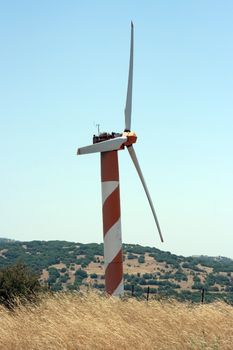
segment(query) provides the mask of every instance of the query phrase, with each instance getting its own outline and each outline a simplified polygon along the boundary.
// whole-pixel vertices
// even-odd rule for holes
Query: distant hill
[[[223,257],[194,256],[188,257],[180,256],[154,248],[131,244],[123,244],[124,258],[124,279],[126,292],[131,293],[132,285],[136,296],[144,296],[149,286],[150,294],[159,297],[172,297],[183,300],[199,301],[202,288],[206,289],[206,300],[223,299],[233,303],[233,260]],[[6,239],[0,239],[0,267],[6,267],[20,260],[37,273],[42,283],[46,285],[54,291],[65,290],[73,290],[89,286],[104,290],[104,275],[103,244],[92,243],[86,244],[63,241],[37,241],[23,242]]]
[[[0,238],[0,242],[3,242],[1,241],[10,243],[12,242],[15,242],[15,240],[7,238],[1,237]]]

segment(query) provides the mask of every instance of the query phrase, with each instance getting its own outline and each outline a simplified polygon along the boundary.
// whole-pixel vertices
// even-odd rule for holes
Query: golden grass
[[[44,349],[48,350],[99,349],[117,349],[121,350],[128,349],[151,349],[170,350],[209,349],[233,350],[233,308],[226,304],[219,302],[207,305],[194,305],[170,301],[138,301],[132,298],[124,301],[117,298],[103,297],[92,291],[83,296],[63,293],[52,296],[44,297],[38,306],[20,306],[13,313],[0,306],[0,349],[15,350],[29,350]]]

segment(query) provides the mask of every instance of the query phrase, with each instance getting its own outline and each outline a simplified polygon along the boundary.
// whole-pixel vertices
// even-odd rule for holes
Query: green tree
[[[38,277],[34,274],[23,264],[23,263],[19,262],[14,265],[5,268],[0,271],[0,302],[4,304],[7,308],[13,308],[16,303],[16,298],[19,298],[22,302],[27,301],[34,301],[36,298],[38,292],[42,290],[42,288],[38,280]]]

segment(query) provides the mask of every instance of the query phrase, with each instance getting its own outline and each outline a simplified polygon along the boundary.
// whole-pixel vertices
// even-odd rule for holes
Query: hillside
[[[227,258],[202,256],[188,257],[180,256],[162,251],[156,248],[130,244],[124,244],[124,276],[126,292],[131,293],[133,288],[135,296],[143,296],[150,286],[150,296],[162,297],[169,296],[182,300],[199,301],[202,288],[206,289],[206,301],[223,298],[229,302],[233,302],[233,260]],[[40,281],[54,291],[81,289],[86,286],[104,290],[104,275],[103,244],[86,244],[62,241],[36,241],[24,242],[0,239],[0,266],[4,267],[12,264],[19,260],[23,262],[38,274]]]

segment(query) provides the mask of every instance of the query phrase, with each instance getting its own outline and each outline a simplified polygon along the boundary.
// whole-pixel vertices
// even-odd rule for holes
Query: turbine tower
[[[134,29],[132,21],[131,23],[131,33],[130,54],[129,69],[128,84],[125,111],[125,128],[123,133],[102,133],[93,136],[93,144],[84,147],[78,148],[77,153],[79,155],[99,152],[101,159],[101,173],[102,195],[102,208],[103,224],[104,246],[105,276],[105,290],[110,295],[122,295],[124,292],[123,273],[122,238],[121,229],[120,206],[119,176],[118,161],[118,151],[127,148],[128,151],[137,171],[149,202],[162,243],[163,239],[160,227],[152,201],[134,150],[133,145],[137,139],[136,133],[131,131],[132,92],[133,80],[133,62],[134,40]]]

